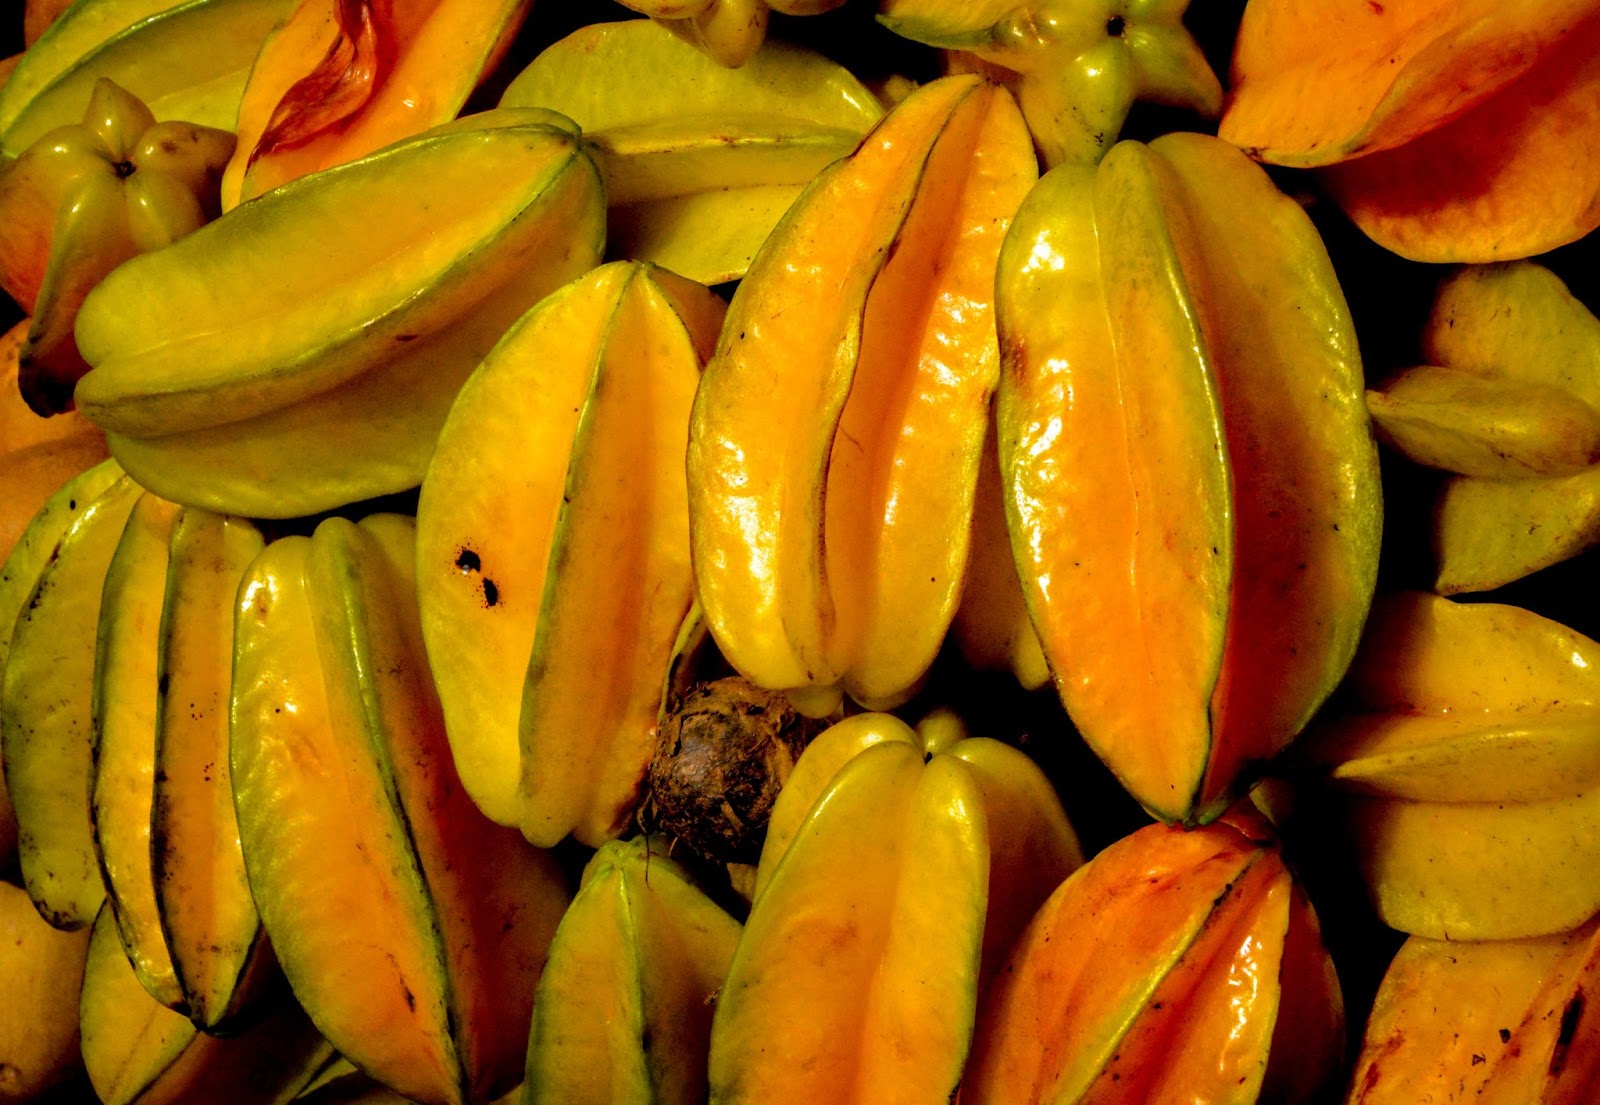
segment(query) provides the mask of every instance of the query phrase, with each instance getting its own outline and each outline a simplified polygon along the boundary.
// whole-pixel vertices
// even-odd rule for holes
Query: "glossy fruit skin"
[[[519,828],[530,841],[549,848],[570,835],[593,847],[628,830],[653,749],[665,678],[693,598],[683,457],[695,389],[724,311],[723,301],[702,286],[647,263],[624,261],[601,266],[555,290],[518,319],[471,375],[452,405],[430,459],[418,502],[419,594],[423,626],[456,759],[467,791],[493,821]]]
[[[1377,452],[1362,399],[1361,359],[1347,306],[1321,239],[1301,208],[1242,154],[1212,137],[1182,133],[1117,145],[1098,167],[1067,165],[1048,172],[1024,203],[1001,251],[996,311],[1003,367],[996,405],[1002,487],[1011,544],[1026,600],[1063,702],[1083,736],[1142,805],[1162,820],[1194,825],[1216,818],[1249,784],[1249,776],[1289,744],[1337,684],[1354,653],[1376,583],[1382,514]]]
[[[237,593],[230,764],[246,871],[262,924],[297,999],[328,1040],[392,1090],[414,1100],[449,1105],[492,1099],[515,1085],[522,1069],[534,990],[554,929],[571,896],[554,858],[481,815],[459,783],[424,654],[415,597],[414,522],[405,516],[379,512],[357,522],[327,518],[308,536],[290,536],[271,543],[252,562]]]
[[[737,670],[760,686],[788,691],[806,713],[825,716],[844,694],[870,708],[891,709],[913,696],[933,663],[959,598],[989,400],[1000,367],[991,327],[993,268],[1001,237],[1035,170],[1023,123],[1008,93],[968,75],[933,81],[896,106],[850,157],[836,162],[814,180],[764,246],[738,290],[696,396],[689,447],[690,515],[698,599],[719,646]],[[790,416],[795,409],[816,410],[819,418],[801,422]]]
[[[1101,852],[1059,886],[1022,934],[982,1009],[962,1099],[980,1103],[1094,1103],[1312,1101],[1326,1090],[1343,1053],[1343,1003],[1337,976],[1322,943],[1315,913],[1283,862],[1270,830],[1252,809],[1245,806],[1198,830],[1148,825]]]
[[[148,487],[173,501],[246,517],[297,517],[417,486],[448,408],[462,383],[512,321],[551,290],[596,265],[604,245],[604,197],[597,171],[570,131],[550,125],[548,114],[510,111],[470,117],[353,162],[294,180],[165,249],[136,258],[104,280],[85,302],[76,331],[81,351],[94,366],[75,394],[85,415],[107,430],[113,454]],[[354,203],[364,204],[375,221],[351,216]],[[240,316],[238,303],[254,302],[257,316]]]
[[[1043,773],[1021,753],[989,738],[968,738],[960,721],[940,710],[912,729],[893,715],[862,712],[819,734],[797,763],[772,812],[749,915],[711,1026],[710,1101],[731,1105],[768,1101],[785,1086],[817,1101],[936,1103],[950,1100],[969,1051],[976,1005],[995,977],[1008,947],[1053,886],[1082,860],[1075,835]]]

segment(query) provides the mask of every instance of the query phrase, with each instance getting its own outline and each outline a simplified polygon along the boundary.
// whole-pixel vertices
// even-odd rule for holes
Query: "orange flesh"
[[[225,209],[302,175],[350,160],[454,118],[503,41],[516,31],[527,9],[527,0],[305,0],[263,47],[244,92],[238,115],[239,148],[224,174],[223,202]],[[320,92],[334,93],[338,108],[330,115]]]

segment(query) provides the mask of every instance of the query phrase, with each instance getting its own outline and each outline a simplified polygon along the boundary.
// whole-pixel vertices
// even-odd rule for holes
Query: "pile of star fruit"
[[[1600,4],[1596,0],[1154,3],[1071,0],[585,0],[29,0],[0,93],[0,283],[17,308],[0,369],[0,1102],[847,1103],[1590,1103],[1600,1096],[1600,606],[1590,579],[1600,527]]]

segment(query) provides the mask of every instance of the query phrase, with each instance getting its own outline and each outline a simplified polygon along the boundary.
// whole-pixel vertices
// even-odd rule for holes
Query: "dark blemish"
[[[1549,1074],[1553,1077],[1561,1073],[1564,1068],[1569,1048],[1575,1037],[1585,1009],[1585,997],[1580,989],[1567,1003],[1563,1010],[1555,1046],[1549,1066]]]
[[[1480,1065],[1486,1062],[1486,1058],[1484,1055],[1475,1053],[1471,1059],[1471,1065],[1474,1066]]]
[[[1498,1033],[1502,1043],[1508,1043],[1512,1034],[1510,1028],[1499,1028]]]
[[[411,990],[402,983],[404,998],[409,1010],[414,1013],[416,1008],[416,1000]]]
[[[1126,25],[1126,21],[1124,17],[1120,15],[1113,15],[1107,21],[1105,26],[1106,32],[1109,37],[1121,37],[1125,31]]]
[[[180,151],[180,146],[175,140],[168,138],[160,142],[160,148],[166,153],[170,155],[177,155]]]
[[[485,578],[482,583],[484,598],[487,606],[492,607],[497,606],[499,599],[499,593],[497,585],[492,580]]]
[[[415,340],[421,335],[413,333],[396,335],[394,340],[399,343],[407,343]]]
[[[1374,0],[1368,0],[1368,6],[1374,14],[1383,15],[1385,10],[1382,4]]]
[[[75,499],[70,499],[68,505],[69,512],[76,509],[77,504]]]
[[[131,161],[123,160],[115,163],[113,167],[118,179],[125,179],[132,175],[135,171],[135,167]]]
[[[163,672],[158,678],[158,696],[163,697],[167,694],[169,686],[170,678],[168,673]]]
[[[468,548],[462,548],[458,554],[454,565],[460,570],[470,572],[481,572],[481,559],[478,554]]]

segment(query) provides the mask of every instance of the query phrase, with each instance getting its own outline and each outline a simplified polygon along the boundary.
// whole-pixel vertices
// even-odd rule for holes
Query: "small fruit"
[[[18,385],[25,402],[40,415],[57,415],[71,408],[73,388],[88,369],[72,333],[79,308],[91,289],[124,260],[175,241],[217,215],[218,176],[235,144],[229,132],[182,122],[156,122],[146,105],[107,78],[95,82],[82,123],[55,128],[39,138],[0,176],[0,206],[6,229],[0,239],[0,265],[33,315],[20,356]],[[30,295],[37,268],[37,297]]]

